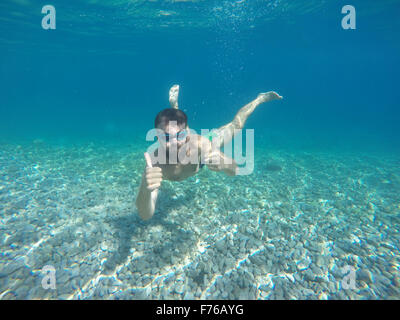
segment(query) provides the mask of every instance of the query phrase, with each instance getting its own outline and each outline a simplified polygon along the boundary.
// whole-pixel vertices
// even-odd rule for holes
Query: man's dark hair
[[[163,110],[158,113],[155,119],[155,123],[154,124],[155,128],[163,128],[167,125],[169,121],[176,121],[178,126],[184,125],[182,126],[186,127],[187,125],[187,115],[182,111],[178,109],[170,108],[168,108]]]

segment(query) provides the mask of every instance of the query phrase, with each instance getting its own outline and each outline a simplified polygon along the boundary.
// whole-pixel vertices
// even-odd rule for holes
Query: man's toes
[[[274,98],[278,99],[282,99],[282,96],[281,96],[277,93],[273,91],[271,93],[274,97]]]
[[[268,101],[278,99],[282,99],[282,97],[280,95],[273,91],[269,91],[271,92],[261,93],[257,97],[263,101]]]
[[[266,93],[259,93],[258,97],[256,98],[266,98],[264,97],[268,94]]]

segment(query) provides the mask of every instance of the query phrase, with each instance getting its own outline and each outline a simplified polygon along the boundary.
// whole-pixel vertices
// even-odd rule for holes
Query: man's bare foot
[[[178,108],[178,101],[179,89],[179,85],[174,85],[170,88],[169,93],[169,100],[171,108],[179,109]]]
[[[276,93],[277,92],[271,91],[270,92],[264,93],[260,93],[257,97],[258,101],[259,99],[261,103],[267,102],[269,101],[282,99],[283,97]]]

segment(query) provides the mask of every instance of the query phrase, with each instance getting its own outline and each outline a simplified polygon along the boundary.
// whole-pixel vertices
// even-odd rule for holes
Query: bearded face
[[[188,134],[188,128],[183,125],[177,125],[176,121],[171,121],[159,130],[159,134],[157,136],[161,147],[165,149],[167,152],[167,155],[170,150],[180,151],[178,150],[187,142]]]

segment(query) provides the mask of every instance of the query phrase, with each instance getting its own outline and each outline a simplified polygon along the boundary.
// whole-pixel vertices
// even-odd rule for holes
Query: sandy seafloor
[[[249,176],[231,177],[204,169],[197,175],[183,182],[162,182],[155,216],[147,222],[140,221],[135,206],[135,200],[145,162],[143,157],[144,145],[134,144],[115,145],[97,142],[65,145],[50,144],[42,139],[19,143],[2,143],[0,149],[0,299],[321,299],[400,299],[400,235],[398,231],[400,222],[400,156],[351,152],[312,152],[284,149],[256,149],[255,172]],[[56,270],[56,289],[42,289],[43,278],[42,267],[52,265]],[[356,271],[355,288],[345,289],[342,284],[343,268],[348,264]]]

